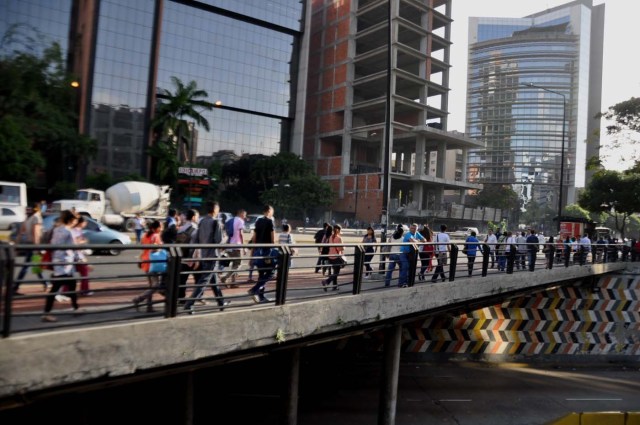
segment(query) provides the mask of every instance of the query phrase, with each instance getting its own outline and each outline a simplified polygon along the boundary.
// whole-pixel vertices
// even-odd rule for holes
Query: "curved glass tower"
[[[586,159],[597,154],[599,121],[593,117],[600,109],[602,57],[602,38],[604,5],[593,7],[590,0],[574,2],[524,18],[470,18],[467,114],[467,134],[484,144],[484,148],[470,151],[468,161],[468,178],[473,183],[511,185],[519,197],[522,210],[535,206],[542,211],[558,211],[560,185],[562,180],[563,194],[560,200],[563,205],[575,202],[575,188],[585,186]],[[560,178],[562,168],[565,176]]]

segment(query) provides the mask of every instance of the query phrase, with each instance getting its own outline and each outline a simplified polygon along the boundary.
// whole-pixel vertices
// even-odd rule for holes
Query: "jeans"
[[[385,285],[386,287],[390,286],[392,275],[397,263],[399,266],[399,273],[398,286],[406,285],[408,278],[408,262],[407,255],[405,254],[394,253],[389,256],[389,260],[387,272],[385,278]]]
[[[467,263],[468,271],[468,275],[471,276],[472,276],[473,272],[474,263],[476,259],[476,255],[469,255],[467,256],[468,264]]]
[[[201,271],[210,272],[201,274],[191,295],[190,299],[185,302],[185,310],[190,310],[197,299],[201,298],[204,292],[206,286],[211,285],[213,293],[217,299],[218,306],[224,306],[224,301],[222,291],[219,286],[218,279],[218,273],[215,272],[217,261],[210,261],[202,261]],[[212,280],[214,284],[211,284]]]
[[[529,271],[533,272],[535,268],[535,264],[537,255],[537,249],[530,249],[528,253],[528,259],[529,267]]]
[[[20,281],[23,280],[26,274],[29,270],[31,266],[25,264],[21,269],[14,283],[13,288],[14,293],[18,291],[20,285]],[[27,263],[31,262],[34,251],[32,250],[26,250],[25,253],[24,262]],[[44,278],[41,272],[37,274],[38,278],[40,279],[45,287],[46,288],[47,283]]]
[[[437,265],[434,273],[432,277],[432,282],[435,282],[439,275],[443,281],[447,280],[444,271],[444,267],[447,263],[447,257],[446,252],[437,252]]]

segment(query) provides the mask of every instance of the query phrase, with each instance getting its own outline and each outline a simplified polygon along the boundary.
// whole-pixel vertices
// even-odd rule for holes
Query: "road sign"
[[[185,175],[199,177],[208,176],[208,169],[204,168],[184,167],[179,167],[178,172],[179,174],[183,174]]]

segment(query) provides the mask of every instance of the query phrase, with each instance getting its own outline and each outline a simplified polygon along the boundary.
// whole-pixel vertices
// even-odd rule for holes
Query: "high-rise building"
[[[367,0],[349,1],[313,0],[311,8],[308,81],[303,156],[313,162],[317,173],[331,183],[338,196],[333,206],[334,218],[372,222],[379,222],[386,207],[391,220],[405,222],[411,219],[422,221],[435,217],[456,218],[451,213],[451,204],[444,197],[445,190],[457,193],[456,203],[461,205],[465,190],[481,186],[467,183],[465,177],[466,165],[459,163],[460,172],[456,179],[454,170],[447,171],[447,151],[465,151],[462,162],[466,162],[466,150],[482,146],[461,133],[447,131],[450,56],[451,0]]]
[[[98,156],[89,164],[89,172],[106,172],[115,177],[147,172],[146,149],[150,142],[149,125],[155,105],[157,88],[174,91],[171,77],[178,77],[185,85],[194,80],[198,88],[207,91],[209,102],[220,102],[220,106],[203,114],[212,126],[209,132],[197,126],[197,151],[182,155],[190,157],[209,157],[219,151],[232,151],[236,154],[270,154],[291,149],[297,125],[300,140],[303,116],[297,108],[298,87],[304,88],[306,73],[299,74],[300,60],[300,44],[304,28],[304,2],[296,0],[243,0],[9,0],[0,2],[0,35],[17,26],[24,32],[34,28],[50,42],[57,41],[67,55],[69,68],[79,79],[80,130],[98,140]]]
[[[467,134],[482,143],[483,148],[470,151],[467,166],[469,181],[490,185],[510,185],[519,196],[521,209],[534,208],[555,216],[561,206],[576,202],[576,188],[584,187],[587,176],[586,161],[598,153],[600,120],[594,117],[601,109],[604,4],[594,6],[591,0],[579,0],[521,18],[501,18],[473,17],[469,19],[469,36],[467,100]]]

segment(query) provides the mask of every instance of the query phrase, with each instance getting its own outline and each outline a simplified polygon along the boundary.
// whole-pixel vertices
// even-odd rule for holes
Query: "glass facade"
[[[231,150],[237,154],[250,153],[273,154],[280,150],[281,136],[292,120],[292,65],[294,61],[295,36],[225,16],[207,12],[177,3],[167,2],[163,15],[162,31],[157,86],[172,91],[171,77],[176,76],[186,84],[190,81],[196,81],[199,88],[206,91],[210,102],[219,101],[231,110],[217,108],[203,114],[212,127],[210,132],[198,127],[197,156],[208,156],[220,150]]]
[[[119,177],[134,173],[139,173],[144,149],[144,112],[146,107],[149,66],[152,44],[153,22],[155,2],[151,0],[137,1],[133,2],[125,0],[101,0],[97,36],[91,105],[90,133],[98,142],[98,155],[91,165],[90,173],[105,172],[115,177]]]
[[[45,47],[57,41],[65,54],[68,48],[68,36],[71,14],[71,6],[72,0],[1,0],[0,5],[0,40],[4,37],[10,28],[16,28],[18,36],[15,41],[25,40],[25,36],[34,37],[37,33],[43,37],[39,45],[28,47]],[[8,46],[4,41],[0,48],[5,49],[22,48],[21,44]]]
[[[587,109],[589,103],[590,9],[584,5],[574,4],[567,7],[521,19],[483,18],[470,18],[470,31],[467,112],[467,135],[484,143],[485,149],[470,151],[468,158],[468,177],[470,181],[486,184],[510,184],[519,196],[522,210],[530,201],[553,210],[558,206],[561,162],[564,158],[564,204],[575,202],[575,188],[585,184]]]

